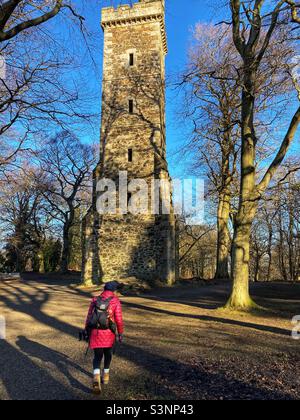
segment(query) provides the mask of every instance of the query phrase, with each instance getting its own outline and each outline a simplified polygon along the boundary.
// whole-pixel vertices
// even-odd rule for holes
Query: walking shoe
[[[110,378],[109,373],[105,373],[104,371],[102,379],[102,383],[105,385],[108,385]]]
[[[101,384],[100,375],[94,375],[93,384],[93,392],[95,395],[99,395],[101,392]]]

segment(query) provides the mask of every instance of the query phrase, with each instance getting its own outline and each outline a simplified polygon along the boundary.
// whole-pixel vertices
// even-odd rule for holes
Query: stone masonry
[[[141,0],[132,6],[124,5],[117,8],[103,8],[101,22],[104,33],[104,58],[100,161],[94,172],[93,204],[84,221],[83,228],[84,243],[83,252],[83,282],[88,285],[113,280],[120,280],[133,277],[154,286],[158,281],[173,285],[176,275],[176,256],[175,219],[172,205],[170,215],[152,214],[150,207],[151,197],[151,184],[153,180],[169,179],[166,155],[165,102],[165,59],[167,49],[164,0]],[[145,180],[149,187],[149,212],[143,215],[123,214],[98,214],[96,205],[98,197],[97,182],[105,177],[115,181],[119,192],[118,180],[120,171],[128,171],[128,181],[139,178]],[[134,192],[128,196],[129,204]]]

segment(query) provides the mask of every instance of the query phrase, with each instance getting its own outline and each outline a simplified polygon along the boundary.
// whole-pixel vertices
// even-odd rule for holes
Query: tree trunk
[[[64,273],[68,273],[69,266],[70,246],[70,242],[69,233],[70,229],[69,225],[65,225],[63,231],[63,247],[62,251],[61,268],[61,272]]]
[[[269,232],[268,241],[268,251],[267,253],[269,258],[267,276],[267,281],[270,282],[271,278],[272,259],[273,255],[272,249],[273,239],[273,229],[271,224],[269,222],[268,225]]]
[[[241,175],[239,207],[234,226],[234,237],[232,251],[232,272],[233,288],[231,296],[226,306],[232,309],[240,309],[245,310],[253,308],[255,305],[250,296],[249,287],[250,240],[251,229],[258,205],[258,197],[256,189],[255,151],[256,145],[256,140],[254,126],[254,110],[255,104],[254,91],[256,71],[251,71],[252,62],[245,60],[245,69],[244,86],[242,98],[242,137],[241,160]]]
[[[217,257],[217,266],[215,276],[215,280],[230,280],[229,269],[230,245],[231,238],[229,230],[230,206],[230,195],[226,193],[220,196],[218,208],[218,218]]]
[[[44,252],[42,251],[41,250],[38,254],[39,265],[38,272],[41,273],[45,273],[45,265]]]
[[[297,279],[295,279],[296,274],[296,270],[295,261],[296,263],[295,256],[295,251],[294,244],[295,246],[294,239],[295,238],[294,231],[294,215],[293,213],[294,209],[292,205],[291,200],[290,193],[289,196],[289,201],[288,205],[289,205],[288,211],[289,217],[289,230],[288,234],[289,238],[288,248],[289,254],[289,263],[290,281],[293,282]]]
[[[286,282],[288,281],[287,268],[286,270],[285,259],[285,246],[283,222],[282,211],[281,207],[280,207],[278,216],[279,222],[279,242],[278,246],[279,260],[279,269],[283,280]]]
[[[255,283],[259,282],[260,267],[260,263],[261,257],[258,252],[256,256],[255,266],[254,281]]]
[[[16,248],[16,272],[21,273],[21,272],[25,272],[25,263],[24,259],[23,250],[18,248]]]
[[[232,270],[233,288],[231,296],[227,304],[227,308],[240,309],[247,309],[253,306],[253,302],[251,299],[249,291],[249,273],[250,251],[250,239],[251,225],[242,223],[235,227],[235,235],[233,240],[232,255]]]

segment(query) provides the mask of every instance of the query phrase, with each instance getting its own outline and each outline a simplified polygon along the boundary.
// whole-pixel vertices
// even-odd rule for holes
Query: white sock
[[[109,373],[110,369],[104,369],[104,373],[107,373],[105,374]]]
[[[100,373],[100,369],[95,369],[94,372],[94,376],[99,375],[100,375],[101,371]]]

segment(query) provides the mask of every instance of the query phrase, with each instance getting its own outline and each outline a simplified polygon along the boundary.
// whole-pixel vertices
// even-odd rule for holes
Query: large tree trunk
[[[218,220],[217,255],[217,266],[215,276],[215,280],[230,280],[229,269],[230,248],[230,244],[231,238],[229,229],[230,207],[230,195],[225,193],[221,196],[219,200],[218,211]]]
[[[249,291],[249,273],[250,251],[250,242],[251,224],[249,220],[249,223],[242,222],[237,224],[235,228],[235,232],[232,249],[232,270],[233,288],[231,296],[227,304],[227,308],[240,309],[247,309],[252,307],[253,303]]]
[[[237,213],[234,228],[234,235],[232,251],[232,272],[233,288],[231,296],[227,304],[228,308],[245,310],[250,309],[255,305],[250,296],[249,287],[250,238],[252,224],[256,213],[258,202],[255,179],[256,172],[255,167],[255,152],[256,140],[254,126],[254,108],[255,104],[254,91],[256,71],[250,71],[253,62],[245,60],[245,70],[244,87],[242,99],[242,139],[241,162],[241,184],[238,215]]]
[[[254,306],[249,293],[249,285],[250,231],[256,212],[258,203],[285,157],[300,124],[300,106],[296,112],[293,118],[279,150],[260,183],[256,186],[256,153],[257,139],[254,126],[255,100],[257,96],[256,84],[258,77],[258,69],[264,57],[270,49],[271,40],[274,35],[279,24],[279,17],[282,10],[282,2],[278,3],[271,14],[270,23],[267,28],[263,25],[262,9],[263,1],[247,2],[254,3],[254,8],[250,5],[248,10],[243,10],[240,0],[230,0],[232,16],[233,38],[237,50],[243,61],[243,69],[241,127],[242,134],[241,157],[241,175],[239,207],[235,225],[233,248],[233,266],[232,275],[234,284],[232,294],[226,306],[236,309],[249,309]],[[245,35],[246,31],[242,24],[245,15],[248,21],[245,26],[249,26],[249,35],[247,41]],[[262,35],[265,31],[264,41]]]

